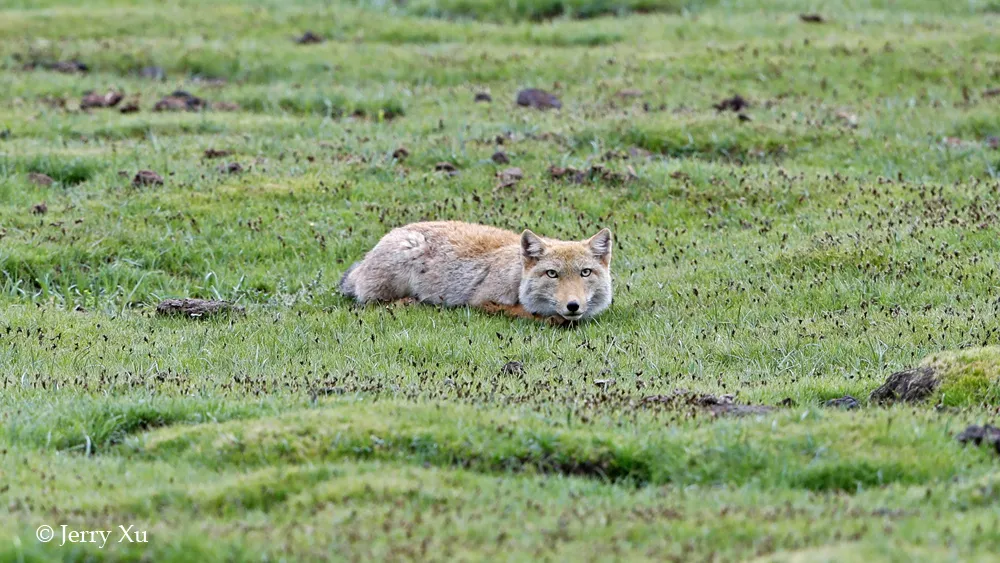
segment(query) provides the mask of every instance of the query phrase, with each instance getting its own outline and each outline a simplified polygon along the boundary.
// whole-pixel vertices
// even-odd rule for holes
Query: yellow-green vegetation
[[[949,352],[943,352],[931,355],[920,364],[934,370],[934,377],[941,381],[936,393],[942,404],[956,406],[975,404],[981,405],[987,408],[1000,402],[1000,347],[992,346]]]
[[[996,452],[954,440],[967,425],[991,422],[997,405],[1000,225],[1000,5],[991,0],[838,0],[813,4],[783,0],[410,0],[204,0],[7,0],[0,7],[0,503],[1,561],[466,560],[987,560],[1000,550]],[[614,231],[615,304],[595,321],[567,330],[456,307],[355,306],[335,291],[341,273],[391,228],[421,219],[458,219],[579,239],[607,226]],[[882,405],[864,399],[893,372],[923,365],[942,381],[926,402]],[[247,312],[198,320],[155,315],[158,301],[185,297],[232,300]],[[36,529],[115,530],[109,544],[39,542]],[[540,88],[559,96],[562,109],[542,111],[514,104],[523,88]],[[124,94],[114,108],[80,108],[86,92]],[[118,525],[146,531],[146,543],[118,543]],[[729,401],[772,408],[742,416],[725,415]],[[855,411],[823,406],[845,394],[862,400]],[[140,169],[154,171],[163,181],[133,181]],[[520,168],[520,182],[502,181],[507,167]]]

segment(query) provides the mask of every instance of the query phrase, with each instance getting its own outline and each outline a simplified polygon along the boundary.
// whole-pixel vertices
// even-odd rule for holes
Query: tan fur
[[[521,235],[494,227],[453,221],[414,223],[390,231],[363,259],[349,268],[340,282],[340,291],[362,303],[374,301],[392,301],[411,298],[421,302],[454,306],[466,305],[519,317],[533,317],[559,324],[590,318],[605,309],[611,302],[612,290],[610,270],[611,234],[606,228],[585,241],[564,241],[539,237],[527,229]]]

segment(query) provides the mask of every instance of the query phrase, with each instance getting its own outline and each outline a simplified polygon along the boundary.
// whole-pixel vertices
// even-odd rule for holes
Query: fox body
[[[421,302],[451,306],[467,305],[495,312],[504,312],[521,317],[533,317],[559,324],[590,318],[607,308],[613,299],[610,269],[612,242],[611,232],[606,228],[584,241],[564,241],[540,237],[527,230],[520,234],[489,226],[451,221],[413,223],[393,230],[386,234],[364,258],[350,267],[339,283],[341,292],[361,302],[412,299]]]

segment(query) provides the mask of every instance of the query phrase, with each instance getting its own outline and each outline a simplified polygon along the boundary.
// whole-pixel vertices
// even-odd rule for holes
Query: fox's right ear
[[[522,255],[526,258],[536,260],[542,257],[545,249],[544,244],[540,238],[531,231],[526,229],[522,232],[521,239]]]

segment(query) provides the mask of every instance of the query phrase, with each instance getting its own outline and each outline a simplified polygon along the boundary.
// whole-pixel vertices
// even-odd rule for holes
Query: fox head
[[[612,299],[612,282],[610,272],[612,241],[611,233],[606,227],[590,238],[582,241],[560,241],[540,238],[528,229],[521,234],[521,242],[523,270],[519,291],[519,301],[529,312],[544,316],[560,316],[567,320],[575,321],[593,317],[608,307]]]

